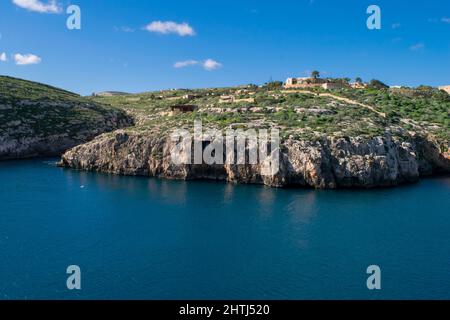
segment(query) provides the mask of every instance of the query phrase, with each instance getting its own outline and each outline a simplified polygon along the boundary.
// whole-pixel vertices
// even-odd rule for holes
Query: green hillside
[[[38,155],[52,155],[64,152],[66,148],[89,140],[99,134],[130,125],[132,119],[122,110],[96,102],[67,91],[38,83],[4,76],[0,76],[0,143],[0,158],[23,157]],[[55,144],[59,142],[61,146],[50,146],[45,144]]]
[[[387,130],[397,136],[407,137],[412,134],[431,135],[438,138],[444,150],[450,141],[450,94],[432,88],[428,91],[421,89],[398,90],[373,88],[329,90],[320,89],[300,90],[287,90],[269,85],[261,87],[249,86],[230,88],[201,89],[193,90],[168,90],[123,96],[105,97],[91,97],[92,101],[103,103],[122,108],[135,116],[138,125],[128,130],[152,131],[161,132],[181,127],[192,128],[194,119],[201,119],[205,126],[221,129],[232,128],[279,128],[284,138],[291,136],[295,138],[310,140],[320,139],[327,136],[350,137],[360,136],[364,137],[383,136]],[[196,112],[170,114],[170,106],[178,104],[193,104],[199,108]],[[232,101],[224,102],[225,97],[233,97]]]

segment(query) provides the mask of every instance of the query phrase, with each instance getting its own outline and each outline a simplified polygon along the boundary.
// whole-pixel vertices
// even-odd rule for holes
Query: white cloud
[[[188,24],[187,23],[183,23],[179,24],[171,21],[161,22],[163,21],[155,21],[148,24],[145,28],[146,31],[164,34],[170,34],[172,33],[177,34],[180,36],[194,36],[195,32],[193,28]]]
[[[443,17],[441,20],[442,22],[450,24],[450,18],[446,17]]]
[[[418,43],[416,44],[411,46],[410,49],[410,50],[415,51],[419,51],[424,49],[425,47],[426,46],[422,43]]]
[[[14,57],[14,59],[17,65],[24,65],[39,64],[42,60],[41,58],[33,54],[23,54],[25,55],[19,54],[15,54]]]
[[[208,71],[211,71],[219,68],[223,65],[216,61],[211,59],[207,59],[203,64],[203,68]]]
[[[198,65],[199,63],[198,61],[194,60],[187,60],[185,61],[181,61],[177,62],[174,64],[174,68],[182,68],[190,66]]]
[[[27,10],[42,13],[61,13],[62,11],[61,7],[58,4],[56,0],[49,0],[48,3],[45,3],[41,0],[13,0],[13,3],[18,6]]]
[[[204,69],[208,71],[212,71],[221,67],[222,67],[222,64],[212,59],[208,59],[203,61],[193,60],[188,60],[176,62],[173,66],[175,67],[173,68],[181,68],[193,66],[200,66]]]
[[[5,52],[4,52],[0,54],[0,61],[2,62],[6,62],[8,61],[7,56]]]

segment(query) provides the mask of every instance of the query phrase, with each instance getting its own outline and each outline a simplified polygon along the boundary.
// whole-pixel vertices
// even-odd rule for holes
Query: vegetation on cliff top
[[[377,90],[373,89],[357,90],[347,89],[340,92],[342,96],[367,104],[375,106],[382,112],[386,113],[388,119],[391,123],[400,124],[405,128],[412,131],[421,128],[447,141],[450,139],[450,95],[447,93],[434,88],[422,86],[416,89],[405,88],[386,90]]]
[[[7,136],[11,138],[46,136],[61,134],[71,137],[77,137],[87,132],[97,134],[104,132],[103,128],[115,128],[114,123],[127,122],[128,117],[124,111],[86,98],[64,90],[38,83],[4,76],[0,76],[0,136]]]
[[[276,127],[280,129],[284,138],[290,136],[301,139],[319,139],[325,136],[336,136],[340,137],[355,136],[371,137],[383,135],[387,130],[396,135],[406,137],[416,134],[437,136],[444,149],[450,140],[450,95],[436,89],[425,90],[421,89],[405,89],[397,90],[377,88],[329,90],[320,89],[298,90],[285,90],[278,85],[268,85],[260,87],[250,85],[244,87],[186,90],[169,90],[122,96],[106,97],[91,97],[92,101],[108,104],[121,108],[134,115],[137,120],[137,126],[129,130],[164,132],[179,127],[192,128],[194,119],[202,119],[204,126],[221,129],[230,128],[265,128]],[[192,113],[170,113],[170,106],[179,104],[195,104],[199,109]],[[358,104],[369,105],[375,112]],[[343,101],[336,98],[348,98]]]
[[[253,85],[226,88],[165,90],[146,93],[106,96],[82,97],[70,92],[38,83],[7,77],[0,77],[0,135],[8,135],[14,137],[38,135],[64,134],[75,136],[84,131],[105,132],[101,127],[112,126],[111,121],[127,122],[126,112],[135,118],[136,125],[127,129],[135,131],[150,131],[163,134],[175,128],[182,128],[192,129],[194,119],[201,119],[205,127],[243,129],[279,128],[283,138],[291,137],[312,140],[326,137],[349,137],[360,136],[364,137],[383,136],[387,130],[397,136],[408,137],[416,134],[436,136],[445,150],[450,140],[450,94],[428,87],[394,89],[369,87],[360,89],[325,90],[320,88],[304,90],[284,90],[280,83],[271,83],[260,87]],[[199,106],[196,112],[172,113],[170,106],[187,104]]]

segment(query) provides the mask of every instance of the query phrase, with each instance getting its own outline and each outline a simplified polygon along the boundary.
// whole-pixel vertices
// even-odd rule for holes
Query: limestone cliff
[[[262,184],[274,187],[302,186],[323,189],[330,189],[348,187],[359,187],[366,188],[384,186],[393,186],[403,183],[417,181],[420,176],[432,174],[441,171],[450,173],[450,161],[442,156],[438,145],[419,136],[409,141],[402,141],[389,135],[367,139],[359,138],[332,138],[314,142],[289,139],[282,143],[280,157],[280,170],[275,176],[260,176],[260,165],[174,165],[170,156],[174,146],[169,138],[146,133],[128,132],[120,130],[112,134],[105,134],[86,144],[78,146],[62,155],[61,166],[78,169],[125,175],[134,175],[187,180],[200,179],[221,180],[236,183]]]

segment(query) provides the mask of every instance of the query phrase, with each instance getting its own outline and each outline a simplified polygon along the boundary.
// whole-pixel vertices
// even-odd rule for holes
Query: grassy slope
[[[0,134],[7,132],[17,135],[44,135],[64,133],[75,136],[79,131],[93,129],[105,123],[105,119],[114,115],[121,109],[134,115],[139,124],[128,130],[151,131],[162,133],[180,127],[192,129],[194,119],[201,119],[205,127],[226,128],[267,128],[276,127],[280,129],[283,137],[293,136],[300,139],[319,139],[325,136],[359,136],[370,137],[383,134],[388,127],[397,135],[408,135],[411,131],[423,135],[430,134],[437,137],[444,147],[450,142],[450,95],[436,90],[419,90],[405,89],[399,90],[351,89],[332,91],[333,94],[348,98],[370,105],[387,114],[386,119],[369,110],[328,97],[320,97],[315,95],[262,88],[250,88],[245,92],[237,93],[243,88],[227,88],[159,91],[132,95],[123,95],[108,97],[83,97],[64,90],[33,82],[0,76]],[[170,105],[185,103],[199,105],[199,110],[193,113],[169,115]],[[219,103],[220,95],[233,95],[238,99],[254,98],[254,102]],[[194,95],[193,99],[188,101],[182,98],[187,94]],[[118,116],[124,116],[123,110]]]
[[[352,89],[332,91],[333,94],[349,98],[370,105],[387,114],[386,119],[371,111],[357,106],[338,101],[330,97],[321,97],[300,93],[284,93],[280,90],[272,91],[264,88],[252,89],[253,93],[235,94],[240,88],[222,88],[217,89],[162,91],[123,96],[107,97],[96,97],[91,100],[124,108],[139,119],[139,125],[132,130],[151,130],[161,132],[181,127],[192,128],[194,119],[202,119],[205,126],[211,126],[221,129],[229,127],[258,128],[277,127],[281,129],[283,137],[291,136],[307,139],[315,139],[325,136],[359,136],[370,137],[384,134],[387,127],[393,130],[394,134],[406,136],[412,131],[423,135],[431,134],[438,137],[444,148],[450,140],[449,114],[450,110],[450,95],[437,91],[425,93],[414,90],[406,92],[398,92],[387,90],[361,89]],[[172,116],[168,114],[170,106],[179,103],[197,104],[200,108],[197,112]],[[220,95],[234,94],[239,98],[255,98],[255,102],[243,102],[227,104],[219,103]],[[182,96],[189,93],[196,96],[192,101],[183,100]]]
[[[7,134],[14,137],[37,135],[68,134],[70,136],[75,136],[80,132],[86,130],[94,129],[98,126],[103,126],[107,120],[114,116],[125,117],[125,113],[121,110],[95,102],[70,92],[39,83],[8,77],[0,76],[0,134]]]
[[[416,124],[433,133],[443,140],[449,140],[450,130],[450,95],[445,92],[436,89],[426,90],[403,89],[385,90],[378,90],[368,89],[366,90],[345,90],[341,91],[341,95],[365,103],[376,106],[381,111],[386,113],[391,122],[398,123],[403,121],[404,127],[410,130],[414,130]],[[405,124],[405,120],[411,124]]]

